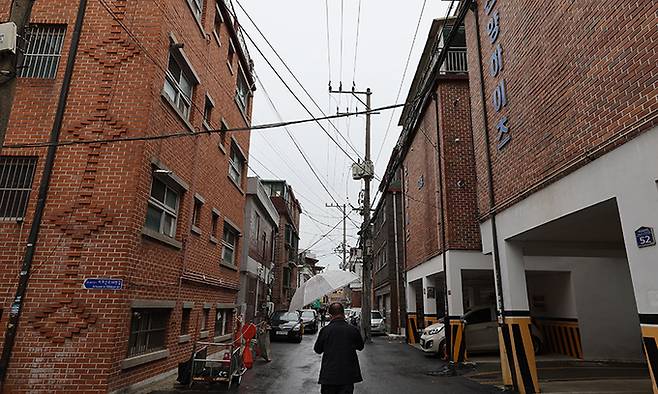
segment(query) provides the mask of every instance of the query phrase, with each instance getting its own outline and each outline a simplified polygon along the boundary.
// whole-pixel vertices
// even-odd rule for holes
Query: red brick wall
[[[656,124],[658,106],[656,67],[658,60],[658,31],[655,24],[658,8],[656,1],[620,2],[611,0],[591,1],[573,1],[563,0],[514,2],[507,0],[498,0],[494,11],[500,12],[500,34],[496,42],[502,45],[504,67],[499,77],[493,78],[488,73],[489,60],[494,48],[486,32],[488,18],[483,11],[483,3],[478,4],[484,73],[485,103],[488,112],[496,206],[503,209],[526,195],[543,187],[553,174],[556,180]],[[478,200],[481,213],[486,213],[489,207],[487,186],[483,116],[478,69],[474,13],[469,12],[466,21],[468,55],[473,109],[472,113],[478,180]],[[506,82],[508,103],[498,115],[492,107],[491,98],[495,84],[503,77]],[[512,140],[501,152],[497,148],[496,122],[504,115],[508,116]],[[619,141],[610,145],[619,136]]]
[[[220,210],[220,237],[224,217],[242,228],[244,195],[227,177],[228,156],[217,147],[221,137],[214,135],[146,142],[132,142],[59,147],[29,288],[6,387],[10,391],[103,391],[117,389],[172,369],[189,355],[193,342],[178,344],[182,302],[194,301],[190,330],[196,340],[202,304],[212,303],[211,322],[215,303],[235,303],[239,271],[219,265],[222,247],[209,241],[211,208]],[[89,2],[61,138],[68,140],[150,135],[187,130],[185,125],[161,95],[168,56],[169,32],[173,32],[202,81],[195,91],[190,122],[196,131],[201,129],[201,115],[207,91],[217,104],[210,123],[216,129],[222,117],[233,127],[247,124],[234,102],[235,78],[227,66],[228,30],[222,29],[220,47],[212,35],[213,1],[205,2],[203,26],[209,36],[203,35],[184,0],[145,2],[106,0],[110,7],[145,47],[138,45],[111,17],[100,2]],[[56,80],[20,80],[6,143],[43,142],[47,140],[64,71],[78,1],[36,2],[32,22],[68,23],[62,59]],[[171,354],[165,359],[122,371],[119,362],[126,357],[132,299],[173,300],[177,303],[170,316],[166,345]],[[181,196],[176,238],[184,246],[181,251],[141,235],[151,186],[151,159],[158,159],[191,187]],[[40,155],[25,225],[0,221],[0,257],[5,264],[0,268],[2,307],[7,311],[14,293],[44,159],[45,149],[3,150],[3,154]],[[93,291],[80,289],[85,277],[124,278],[126,288],[121,291]],[[191,233],[191,214],[195,192],[206,199],[201,215],[201,236]],[[237,132],[233,135],[244,152],[249,152],[249,132]],[[0,8],[5,19],[9,0],[0,0]],[[197,282],[181,279],[197,275],[201,279]],[[3,313],[0,325],[5,326],[8,313]],[[239,244],[234,258],[239,263]]]
[[[438,84],[436,91],[439,104],[439,123],[441,130],[442,173],[444,177],[444,193],[446,229],[446,244],[449,249],[465,249],[476,250],[480,248],[480,240],[476,204],[474,162],[472,155],[472,139],[469,113],[470,111],[468,81],[461,77],[443,77]],[[413,268],[442,252],[440,226],[440,210],[441,204],[438,200],[437,122],[434,101],[430,100],[419,123],[418,129],[404,160],[404,199],[405,207],[406,259],[407,269]],[[419,180],[422,175],[424,185],[419,188]]]

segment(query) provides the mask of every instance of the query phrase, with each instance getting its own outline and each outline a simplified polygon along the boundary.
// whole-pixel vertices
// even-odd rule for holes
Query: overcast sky
[[[336,90],[342,81],[344,89],[350,89],[354,80],[358,91],[371,87],[373,108],[394,104],[423,4],[422,0],[405,1],[383,0],[238,0],[326,115],[335,114],[339,104],[341,111],[363,110],[363,106],[347,95],[328,95],[329,79]],[[351,161],[315,122],[288,127],[288,129],[332,195],[327,193],[295,147],[285,129],[251,132],[250,175],[256,174],[265,179],[285,179],[292,185],[304,212],[300,226],[300,252],[314,243],[342,219],[338,209],[325,207],[325,203],[347,202],[356,206],[362,182],[353,181],[349,172]],[[249,42],[249,49],[260,82],[255,93],[252,124],[258,124],[308,118],[308,113],[289,92],[254,46]],[[372,160],[376,159],[381,148],[381,153],[376,165],[376,173],[381,177],[400,131],[398,110],[394,114],[388,136],[384,139],[392,111],[383,112],[372,119]],[[404,101],[433,18],[445,18],[449,1],[426,1],[410,62],[398,102]],[[241,25],[314,116],[323,115],[297,84],[240,9],[237,0],[233,0]],[[334,121],[334,125],[358,152],[360,157],[364,156],[365,120],[363,116]],[[311,249],[320,259],[320,264],[337,270],[341,257],[332,253],[342,240],[342,225],[338,227]],[[355,160],[358,156],[325,120],[323,126]],[[348,221],[347,244],[356,245],[357,227]],[[363,219],[356,211],[350,214],[354,222],[360,224]],[[361,6],[358,45],[356,39],[359,2]],[[327,6],[329,19],[329,52],[327,36]],[[376,181],[372,188],[374,196],[378,185]]]

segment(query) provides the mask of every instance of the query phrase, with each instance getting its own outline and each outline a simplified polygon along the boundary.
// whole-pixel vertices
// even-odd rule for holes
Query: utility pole
[[[17,67],[20,54],[20,50],[17,39],[17,47],[15,52],[0,53],[0,153],[5,140],[5,136],[12,108],[16,90],[16,85]],[[29,21],[32,9],[36,0],[13,0],[11,7],[9,20],[8,22],[16,25],[17,38],[24,37],[25,27]]]
[[[354,87],[350,90],[342,90],[342,83],[338,90],[332,90],[331,85],[329,87],[330,93],[343,94],[351,94],[360,102],[365,105],[366,111],[365,154],[364,163],[353,163],[353,179],[358,180],[363,179],[365,184],[364,193],[363,209],[362,213],[364,218],[361,231],[362,243],[362,300],[361,329],[366,343],[371,343],[371,320],[372,284],[371,259],[372,239],[370,219],[371,210],[370,203],[370,184],[374,174],[374,166],[371,160],[371,97],[372,93],[369,87],[364,91],[356,91]],[[358,96],[366,96],[365,102]]]
[[[346,271],[347,265],[346,250],[347,246],[346,241],[346,217],[347,219],[346,209],[347,205],[345,204],[341,205],[337,204],[325,204],[326,207],[331,208],[335,208],[339,209],[342,213],[343,217],[343,230],[342,253],[342,264],[341,268]]]

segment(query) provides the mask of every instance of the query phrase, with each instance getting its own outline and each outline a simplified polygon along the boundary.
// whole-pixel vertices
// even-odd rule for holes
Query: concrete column
[[[449,292],[448,301],[449,315],[455,317],[464,315],[463,298],[462,275],[461,273],[462,267],[459,261],[459,259],[454,257],[452,254],[448,253],[447,258],[447,271],[446,276],[448,292]]]
[[[436,293],[437,289],[436,286],[436,282],[433,278],[427,277],[422,277],[423,293],[424,310],[425,318],[425,322],[432,321],[436,320],[437,307],[436,309]],[[433,287],[435,294],[435,298],[428,298],[428,291],[427,291],[429,287]],[[429,325],[428,323],[423,326]]]
[[[658,246],[639,247],[635,232],[642,227],[658,229],[658,181],[651,178],[638,177],[638,183],[631,189],[624,190],[617,198],[625,246],[629,264],[642,333],[644,348],[652,378],[654,394],[658,394],[658,279],[658,266],[657,262],[658,254]],[[638,157],[638,164],[642,162],[642,157]]]
[[[500,268],[500,275],[505,307],[505,312],[518,311],[529,312],[529,305],[527,293],[527,288],[525,272],[525,266],[521,246],[515,243],[499,240]]]
[[[529,308],[523,253],[520,245],[500,239],[499,243],[500,265],[500,285],[502,289],[504,300],[503,322],[499,329],[500,352],[503,365],[503,380],[507,383],[511,379],[516,390],[523,394],[539,392],[539,388],[535,358],[530,326],[531,322]]]

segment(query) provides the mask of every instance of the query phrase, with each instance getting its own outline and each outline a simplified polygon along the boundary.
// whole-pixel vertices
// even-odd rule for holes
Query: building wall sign
[[[83,284],[83,288],[87,289],[106,290],[119,290],[123,289],[123,279],[97,278],[85,278]]]
[[[656,242],[653,228],[647,227],[639,227],[635,232],[636,243],[639,248],[643,248],[657,245]]]
[[[494,10],[497,0],[486,0],[484,4],[484,9],[485,13],[489,18],[486,25],[486,32],[489,38],[491,45],[494,46],[494,50],[489,60],[489,73],[491,77],[499,78],[491,98],[493,107],[496,113],[500,113],[507,105],[506,82],[501,73],[504,67],[503,54],[503,48],[501,44],[496,42],[500,35],[500,13]],[[508,116],[502,116],[495,122],[498,142],[498,149],[501,150],[511,141],[510,126],[510,122]]]

